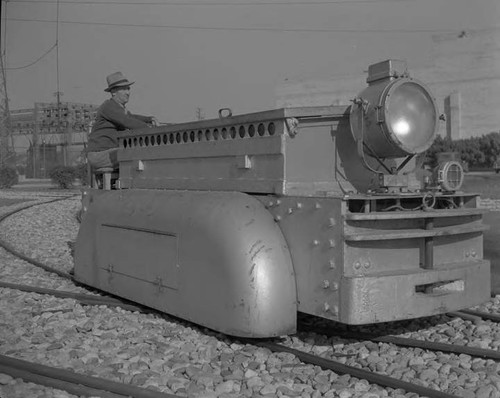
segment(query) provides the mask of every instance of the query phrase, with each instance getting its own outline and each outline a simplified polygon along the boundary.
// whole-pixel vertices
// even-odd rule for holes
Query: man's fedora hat
[[[107,76],[107,78],[106,78],[108,86],[104,91],[109,92],[114,88],[117,87],[129,86],[135,83],[133,82],[129,82],[127,78],[121,73],[123,72],[116,72]]]

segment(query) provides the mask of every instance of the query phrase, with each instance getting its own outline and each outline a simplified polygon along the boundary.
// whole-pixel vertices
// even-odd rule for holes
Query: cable
[[[6,49],[7,29],[6,23],[7,17],[7,7],[5,3],[3,17],[2,25],[3,27],[3,33],[2,31],[3,37],[2,55],[3,57],[5,63],[6,61]],[[0,3],[0,13],[2,9],[2,4]],[[0,2],[3,1],[1,0],[0,0]]]
[[[42,55],[34,61],[26,65],[19,67],[7,67],[4,69],[9,70],[15,70],[24,69],[29,67],[37,63],[38,62],[51,52],[57,45],[57,43],[56,42],[53,46]]]
[[[65,21],[59,19],[60,24],[87,25],[110,26],[133,27],[166,28],[171,29],[211,30],[228,31],[262,31],[285,32],[322,32],[326,33],[330,32],[343,33],[439,33],[449,33],[459,31],[455,29],[346,29],[324,28],[286,28],[264,27],[255,28],[253,27],[218,27],[186,25],[167,25],[145,24],[114,23],[104,22]],[[31,19],[15,18],[8,18],[9,21],[33,22],[52,23],[57,23],[53,20]],[[500,29],[500,27],[490,27],[490,28],[467,30],[476,32],[494,30]]]
[[[184,2],[178,1],[168,2],[148,1],[150,2],[127,1],[112,1],[102,0],[104,1],[90,0],[76,1],[60,0],[59,3],[70,4],[88,4],[97,5],[101,4],[106,5],[156,5],[167,6],[171,5],[176,6],[264,6],[315,5],[353,4],[365,3],[363,4],[388,2],[393,3],[414,2],[417,0],[331,0],[315,1],[317,0],[305,1],[298,1],[256,2],[251,1],[237,2],[226,2],[222,1],[212,2]],[[15,3],[56,3],[57,0],[16,0]]]

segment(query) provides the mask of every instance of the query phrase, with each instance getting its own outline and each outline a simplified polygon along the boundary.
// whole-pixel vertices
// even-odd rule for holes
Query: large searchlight
[[[350,118],[351,131],[358,147],[358,153],[365,162],[365,154],[376,159],[392,174],[396,173],[415,155],[423,152],[429,148],[434,140],[438,125],[439,113],[435,100],[426,86],[416,79],[410,78],[404,61],[388,60],[370,66],[367,79],[368,87],[359,94],[351,107]],[[384,165],[386,159],[402,158],[407,157],[396,171]]]

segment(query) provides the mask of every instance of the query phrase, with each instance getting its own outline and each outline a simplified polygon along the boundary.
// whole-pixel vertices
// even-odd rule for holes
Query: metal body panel
[[[120,183],[122,188],[147,188],[152,187],[170,189],[222,190],[242,191],[243,186],[251,187],[248,191],[263,192],[274,192],[278,193],[283,191],[283,135],[278,135],[271,137],[262,137],[258,140],[248,139],[236,149],[234,143],[227,141],[207,141],[195,143],[187,143],[162,147],[141,147],[133,150],[120,152]],[[250,162],[249,166],[245,167],[245,156]],[[145,166],[142,170],[138,165],[139,161]]]
[[[335,179],[335,163],[333,154],[336,150],[333,132],[342,129],[342,134],[350,137],[347,106],[339,107],[317,107],[285,109],[204,121],[172,125],[120,133],[119,138],[120,188],[139,188],[235,191],[260,194],[264,193],[291,196],[324,196],[341,194],[344,190]]]
[[[488,261],[478,261],[473,263],[457,264],[447,269],[433,270],[420,270],[416,272],[399,273],[391,273],[387,275],[361,276],[342,279],[340,286],[342,310],[339,319],[342,323],[355,324],[365,324],[415,318],[448,312],[470,307],[488,301],[490,293],[490,266]],[[454,281],[459,289],[443,292],[418,292],[418,286]]]
[[[228,334],[249,337],[271,337],[295,332],[296,311],[303,312],[350,324],[363,324],[426,316],[472,306],[486,300],[489,294],[489,263],[483,260],[483,211],[478,209],[477,195],[458,191],[448,192],[424,185],[424,174],[416,175],[417,157],[393,158],[409,151],[388,153],[395,140],[386,145],[384,134],[363,141],[350,128],[350,106],[291,108],[234,116],[226,109],[229,117],[122,132],[119,136],[120,177],[117,191],[89,190],[83,200],[85,214],[78,238],[75,255],[75,277],[81,282]],[[363,142],[379,146],[387,160],[364,155]],[[377,86],[379,71],[375,70],[371,87]]]
[[[447,211],[418,211],[357,214],[346,214],[345,221],[344,235],[346,248],[345,253],[345,272],[346,276],[359,275],[366,275],[383,271],[411,270],[420,267],[442,268],[448,264],[465,262],[483,259],[482,232],[488,228],[482,223],[483,209],[451,209]],[[426,242],[432,242],[432,250],[426,249]],[[426,261],[430,261],[432,265],[425,265]],[[428,227],[432,222],[432,228]]]
[[[343,240],[342,198],[270,197],[259,197],[273,215],[287,242],[295,271],[297,288],[298,311],[334,319],[338,316],[339,304],[339,282],[342,278],[343,268]]]
[[[260,200],[273,215],[287,242],[294,267],[297,282],[298,311],[350,324],[362,324],[414,318],[470,307],[488,299],[489,291],[489,262],[483,260],[482,233],[484,229],[482,218],[483,210],[469,208],[428,211],[406,211],[375,213],[353,213],[349,211],[349,197],[314,198],[261,196]],[[456,291],[441,291],[437,294],[422,291],[437,291],[452,281],[461,284],[463,289]],[[377,200],[371,196],[364,196],[368,200]]]
[[[75,278],[80,282],[228,334],[249,337],[266,337],[294,333],[296,326],[296,296],[295,277],[287,245],[277,225],[261,203],[248,195],[232,192],[136,190],[106,191],[88,190],[85,196],[86,210],[78,236],[75,252]]]
[[[285,184],[287,196],[301,196],[342,195],[342,191],[339,186],[335,177],[335,142],[332,138],[332,132],[337,131],[339,126],[339,119],[325,117],[320,119],[305,119],[299,121],[295,134],[285,140],[284,154],[286,161],[284,165],[286,179]]]
[[[99,235],[96,240],[97,248],[98,264],[112,276],[118,275],[145,282],[154,284],[160,288],[178,289],[179,283],[178,235],[160,230],[148,229],[133,227],[119,223],[117,224],[102,224],[98,231]],[[144,265],[147,252],[147,266]]]

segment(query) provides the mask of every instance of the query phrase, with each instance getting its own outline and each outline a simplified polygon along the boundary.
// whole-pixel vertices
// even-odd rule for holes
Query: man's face
[[[124,86],[120,87],[116,87],[112,92],[113,97],[116,101],[122,105],[124,105],[129,101],[130,91],[130,86]]]

